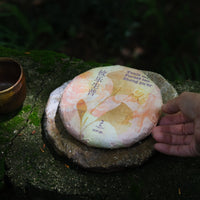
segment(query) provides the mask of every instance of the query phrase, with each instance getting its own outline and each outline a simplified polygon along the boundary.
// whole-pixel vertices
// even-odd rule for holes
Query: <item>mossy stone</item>
[[[50,92],[66,81],[71,79],[76,75],[94,66],[89,63],[69,58],[62,55],[57,57],[52,52],[52,56],[59,58],[50,60],[53,62],[47,64],[50,69],[41,73],[38,69],[46,67],[42,64],[42,60],[45,54],[37,54],[38,58],[32,58],[31,55],[34,51],[29,54],[24,53],[28,51],[16,50],[0,47],[0,55],[14,58],[22,64],[25,72],[27,84],[27,97],[20,112],[16,114],[12,119],[8,117],[1,120],[0,125],[5,128],[0,130],[2,138],[9,136],[9,140],[4,146],[0,145],[1,155],[1,160],[5,158],[6,170],[6,175],[8,179],[20,196],[21,199],[23,195],[32,199],[36,198],[61,199],[123,199],[133,199],[133,197],[140,199],[169,199],[173,200],[178,199],[198,199],[199,195],[200,175],[199,170],[200,162],[200,158],[180,158],[167,156],[157,153],[144,165],[138,168],[131,169],[115,173],[103,174],[89,172],[78,167],[69,160],[64,160],[60,157],[58,157],[43,136],[41,125],[45,106]],[[177,82],[172,83],[179,93],[186,90],[200,93],[199,82],[187,81]],[[34,111],[37,119],[35,124],[31,123],[30,116]],[[0,165],[0,171],[4,174],[4,163]],[[6,127],[6,123],[12,125],[12,128]],[[11,123],[15,119],[20,123]],[[40,123],[38,127],[38,120]]]

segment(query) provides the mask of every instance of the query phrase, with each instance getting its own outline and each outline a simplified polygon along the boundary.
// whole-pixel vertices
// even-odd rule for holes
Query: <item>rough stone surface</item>
[[[69,134],[67,133],[59,116],[59,112],[57,112],[56,121],[55,118],[56,112],[60,99],[62,93],[65,87],[61,86],[51,93],[45,112],[44,123],[44,129],[47,137],[52,144],[55,149],[58,153],[67,157],[77,164],[85,168],[92,170],[97,170],[103,172],[114,171],[122,169],[128,167],[132,167],[139,166],[145,162],[152,155],[154,150],[153,147],[154,142],[151,136],[150,136],[143,140],[139,143],[127,148],[108,150],[110,149],[103,149],[90,147],[78,141]],[[146,71],[145,74],[150,77],[157,84],[161,90],[162,95],[164,103],[178,95],[177,92],[171,84],[160,75],[156,73]],[[51,113],[49,108],[49,107],[51,107]]]
[[[0,55],[5,56],[14,57],[21,63],[25,70],[28,89],[27,97],[23,107],[15,116],[5,116],[1,118],[0,127],[1,143],[0,147],[1,153],[1,162],[5,159],[6,169],[2,170],[3,164],[0,165],[1,171],[6,173],[6,178],[14,188],[14,191],[9,189],[6,194],[6,198],[2,198],[3,191],[0,192],[0,199],[9,199],[9,195],[15,194],[14,199],[16,200],[16,194],[21,200],[24,195],[28,199],[104,199],[122,199],[175,200],[179,199],[184,200],[198,200],[200,195],[200,175],[199,170],[200,162],[200,158],[180,158],[164,155],[157,153],[143,165],[139,167],[118,172],[102,174],[88,171],[78,167],[69,160],[58,157],[43,136],[41,125],[44,109],[50,93],[52,91],[66,81],[71,79],[76,75],[92,67],[96,67],[97,64],[83,62],[83,61],[72,59],[62,55],[47,51],[32,51],[28,54],[18,51],[0,47]],[[179,93],[186,91],[200,92],[200,83],[193,81],[176,82],[172,83]]]

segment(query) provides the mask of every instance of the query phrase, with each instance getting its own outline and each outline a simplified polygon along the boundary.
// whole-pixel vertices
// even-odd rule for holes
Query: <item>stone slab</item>
[[[116,149],[103,149],[90,147],[78,141],[69,134],[65,129],[63,125],[58,112],[56,113],[59,103],[63,91],[66,86],[66,82],[64,84],[55,90],[51,93],[45,111],[44,124],[44,128],[45,134],[47,138],[53,146],[53,147],[59,154],[64,156],[70,159],[75,163],[86,169],[93,170],[101,172],[107,172],[119,170],[129,167],[134,167],[142,165],[146,161],[151,157],[154,151],[153,144],[154,146],[154,142],[151,136],[148,137],[136,144],[128,148]],[[154,81],[160,88],[164,103],[173,98],[177,96],[177,93],[173,86],[161,75],[150,71],[143,72]]]
[[[180,158],[164,155],[157,153],[147,162],[143,165],[139,167],[118,172],[103,174],[88,171],[78,167],[69,160],[64,160],[55,153],[43,136],[41,126],[41,122],[46,103],[48,99],[50,92],[59,86],[64,82],[71,79],[76,75],[88,69],[98,65],[92,65],[79,60],[69,58],[45,51],[37,52],[37,58],[35,52],[32,52],[28,55],[15,50],[5,49],[2,51],[0,48],[1,56],[14,56],[24,67],[27,79],[28,93],[24,106],[17,115],[11,118],[6,118],[0,123],[1,127],[1,136],[5,138],[10,137],[1,146],[1,159],[5,159],[6,169],[6,179],[12,186],[14,190],[8,189],[7,195],[15,194],[14,199],[47,199],[122,199],[175,200],[179,199],[184,200],[195,200],[199,199],[200,173],[199,169],[200,163],[200,158]],[[181,82],[177,81],[173,82],[174,86],[179,93],[185,91],[200,92],[200,82],[186,80]],[[51,64],[44,65],[48,60],[53,60]],[[1,190],[0,199],[3,196]]]

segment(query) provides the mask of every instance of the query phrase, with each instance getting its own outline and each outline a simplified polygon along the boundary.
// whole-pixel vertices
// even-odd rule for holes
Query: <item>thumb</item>
[[[169,101],[165,104],[162,106],[163,113],[164,112],[170,114],[176,113],[176,112],[180,111],[179,104],[179,97],[177,97]]]

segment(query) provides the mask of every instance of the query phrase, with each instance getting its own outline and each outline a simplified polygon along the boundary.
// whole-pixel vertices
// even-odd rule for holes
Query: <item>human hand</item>
[[[179,96],[163,105],[162,110],[168,114],[161,118],[159,125],[153,129],[152,134],[157,143],[155,144],[154,148],[162,153],[170,155],[187,157],[192,156],[200,156],[200,94],[188,92],[184,92]]]

